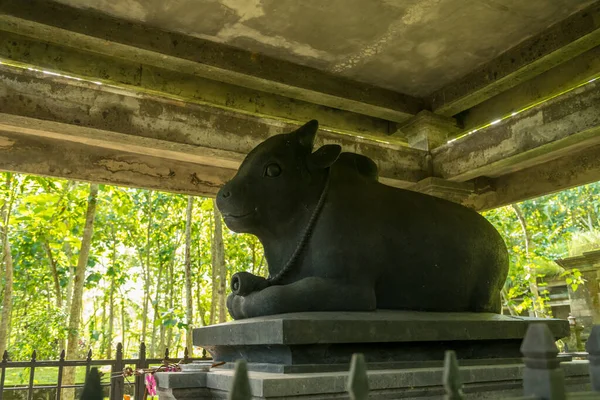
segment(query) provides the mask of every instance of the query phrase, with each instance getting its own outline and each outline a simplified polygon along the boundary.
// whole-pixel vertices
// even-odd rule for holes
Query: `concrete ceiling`
[[[121,18],[145,23],[165,30],[178,32],[219,42],[316,68],[356,80],[415,96],[426,96],[461,77],[519,43],[591,4],[593,0],[359,0],[170,0],[58,0],[63,3],[78,7],[90,8]]]

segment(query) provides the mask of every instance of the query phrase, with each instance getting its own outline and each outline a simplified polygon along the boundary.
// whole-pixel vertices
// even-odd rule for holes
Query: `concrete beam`
[[[268,93],[280,95],[303,101],[392,121],[401,122],[423,109],[423,101],[406,95],[356,82],[308,67],[299,65],[217,43],[161,30],[127,21],[119,20],[91,10],[81,10],[53,2],[40,0],[4,0],[0,5],[0,25],[2,30],[42,41],[78,49],[122,60],[131,60],[141,64],[160,68],[171,71],[186,71],[195,76]]]
[[[479,177],[498,177],[561,157],[568,153],[600,143],[600,81],[596,81],[571,91],[517,115],[438,148],[432,151],[434,176],[460,182]]]
[[[222,178],[231,176],[247,152],[261,141],[275,134],[293,130],[295,126],[277,121],[224,111],[220,109],[172,100],[146,94],[141,95],[113,87],[48,75],[39,72],[3,67],[0,71],[0,113],[0,127],[9,133],[33,136],[63,143],[77,143],[89,149],[101,148],[115,152],[120,151],[163,160],[164,165],[177,161],[221,169],[221,175],[211,184],[222,185]],[[382,182],[399,187],[410,186],[427,176],[426,153],[419,150],[361,139],[348,135],[342,135],[320,130],[316,145],[338,143],[346,150],[369,156],[379,165]],[[33,173],[29,169],[20,172]],[[132,185],[128,179],[124,184]],[[184,186],[180,191],[188,191]]]
[[[462,203],[477,210],[482,211],[499,207],[582,185],[600,181],[600,145],[596,145],[569,154],[557,159],[503,176],[491,181],[491,190],[478,194],[473,194],[466,199]]]
[[[85,144],[14,132],[4,124],[0,124],[0,170],[85,181],[151,189],[205,196],[214,196],[220,186],[226,182],[234,172],[215,167],[188,163],[172,159],[168,160],[114,149],[96,147]]]
[[[385,120],[351,112],[306,102],[279,95],[262,92],[204,78],[185,72],[169,70],[129,60],[116,58],[58,44],[51,44],[8,32],[4,32],[0,37],[0,58],[25,67],[32,67],[76,77],[118,86],[142,93],[158,94],[182,101],[213,106],[254,116],[273,118],[286,122],[297,122],[318,118],[324,127],[339,132],[352,134],[400,143],[404,141],[400,136],[389,137],[389,132],[394,130],[395,123]]]
[[[600,3],[596,2],[585,10],[575,14],[538,35],[526,40],[504,53],[494,60],[481,66],[462,78],[432,94],[430,98],[432,109],[436,113],[447,116],[453,116],[544,72],[599,45],[600,45]]]
[[[464,133],[479,128],[492,122],[511,115],[524,109],[546,101],[570,89],[584,84],[593,79],[600,77],[600,45],[545,72],[530,80],[526,81],[460,113],[456,117]]]

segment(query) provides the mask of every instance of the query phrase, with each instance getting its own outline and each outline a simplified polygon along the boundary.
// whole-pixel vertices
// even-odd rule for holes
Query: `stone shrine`
[[[250,152],[232,181],[226,184],[217,195],[217,203],[228,226],[235,231],[256,234],[264,245],[270,275],[267,279],[244,272],[233,275],[227,308],[237,321],[194,329],[193,344],[208,349],[216,364],[197,363],[186,366],[183,374],[158,374],[162,398],[219,398],[225,396],[232,369],[238,359],[246,361],[255,398],[279,398],[300,394],[315,399],[334,398],[348,366],[354,354],[363,354],[370,372],[391,378],[374,397],[408,396],[429,371],[436,377],[447,350],[453,350],[462,364],[485,372],[471,383],[485,387],[496,379],[498,370],[514,368],[521,363],[521,343],[530,325],[540,319],[499,315],[500,291],[508,270],[507,250],[501,237],[482,216],[462,206],[423,194],[388,188],[378,183],[376,163],[366,157],[342,152],[339,146],[330,145],[311,152],[318,124],[313,120],[293,133],[272,137]],[[551,342],[569,335],[569,323],[563,320],[546,320]],[[439,384],[430,380],[421,390],[421,397],[436,393]],[[373,213],[364,206],[375,204]]]

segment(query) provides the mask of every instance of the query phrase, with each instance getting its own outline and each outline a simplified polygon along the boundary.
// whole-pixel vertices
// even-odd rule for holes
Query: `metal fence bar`
[[[145,393],[145,383],[144,379],[145,379],[144,375],[135,375],[135,399],[142,399],[143,393]],[[149,367],[146,360],[146,346],[144,342],[140,342],[139,359],[136,365],[136,369],[144,369]]]
[[[122,400],[124,392],[124,376],[118,376],[116,377],[112,377],[111,381],[110,400]],[[116,357],[114,365],[112,369],[113,374],[118,372],[123,371],[124,367],[123,360],[123,348],[121,343],[118,343],[116,351]]]
[[[92,354],[92,349],[90,348],[87,354],[86,359],[86,371],[85,376],[87,377],[89,373],[91,368]]]
[[[32,353],[31,360],[30,375],[29,379],[28,392],[28,400],[33,400],[33,388],[34,384],[35,366],[37,355],[35,349]]]
[[[37,361],[37,352],[33,353],[30,361],[9,361],[9,352],[5,351],[0,362],[0,400],[2,400],[5,391],[27,391],[27,399],[32,400],[34,390],[46,389],[56,389],[54,400],[61,400],[64,389],[82,388],[83,384],[63,385],[65,367],[86,367],[86,377],[93,366],[110,366],[112,374],[122,372],[126,365],[134,365],[134,370],[147,369],[151,365],[161,365],[166,362],[176,362],[180,360],[169,360],[169,348],[165,349],[163,358],[147,358],[145,343],[140,343],[140,354],[138,358],[124,359],[122,345],[117,344],[116,359],[110,360],[94,360],[91,348],[88,352],[84,360],[65,360],[65,350],[61,351],[59,360],[45,361]],[[6,387],[7,370],[11,368],[30,368],[29,378],[27,384]],[[35,370],[44,367],[58,368],[58,374],[56,384],[35,385]],[[118,376],[101,385],[105,387],[110,387],[110,400],[122,400],[125,389],[125,381],[122,376]],[[134,387],[136,398],[142,397],[145,392],[145,383],[143,375],[136,375],[134,384],[126,384]],[[183,362],[189,362],[193,360],[205,360],[211,358],[191,358],[188,353],[184,353]]]
[[[64,366],[65,358],[65,350],[63,349],[60,354],[60,357],[58,363],[58,373],[56,391],[56,395],[55,400],[60,400],[62,391],[62,383]]]
[[[6,374],[6,368],[8,361],[8,352],[5,350],[2,356],[2,360],[0,363],[1,370],[0,379],[0,400],[2,400],[3,396],[4,389],[4,385]]]

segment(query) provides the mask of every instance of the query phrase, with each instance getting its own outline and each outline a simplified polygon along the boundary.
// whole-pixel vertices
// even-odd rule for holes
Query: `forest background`
[[[1,242],[0,299],[0,355],[7,349],[12,360],[28,360],[35,348],[38,359],[56,359],[62,349],[67,349],[67,358],[83,357],[91,347],[95,358],[113,358],[116,343],[121,341],[126,357],[136,357],[140,341],[146,343],[149,355],[159,357],[167,346],[173,355],[181,355],[186,346],[193,350],[188,332],[194,327],[223,322],[229,318],[225,305],[228,278],[240,270],[264,276],[268,273],[260,242],[253,236],[232,233],[224,225],[212,199],[138,189],[118,187],[7,173],[0,173],[0,234]],[[483,213],[502,234],[510,253],[511,265],[503,296],[506,313],[551,316],[545,290],[539,279],[544,276],[563,276],[574,289],[582,282],[578,271],[564,272],[553,260],[600,248],[600,182]]]

